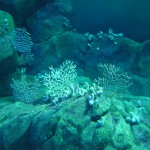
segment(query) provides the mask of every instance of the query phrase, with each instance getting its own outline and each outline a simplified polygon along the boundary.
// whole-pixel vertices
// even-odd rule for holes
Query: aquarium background
[[[147,0],[142,1],[138,0],[134,0],[130,1],[126,0],[119,1],[105,0],[43,0],[0,0],[0,150],[142,150],[150,150],[150,138],[150,27],[150,2]]]

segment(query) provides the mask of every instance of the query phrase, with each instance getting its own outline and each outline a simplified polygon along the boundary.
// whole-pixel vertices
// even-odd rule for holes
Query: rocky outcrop
[[[89,150],[98,148],[107,150],[109,147],[113,149],[140,149],[145,145],[148,149],[150,138],[150,132],[148,128],[150,125],[149,123],[143,121],[145,113],[139,110],[143,108],[149,113],[149,109],[148,109],[141,104],[141,105],[137,107],[136,99],[140,99],[147,102],[147,99],[143,97],[128,97],[127,101],[122,101],[112,98],[110,101],[110,107],[103,102],[104,100],[107,104],[107,99],[103,99],[99,98],[94,102],[98,107],[88,107],[86,100],[86,97],[81,97],[77,99],[72,98],[64,101],[54,106],[49,105],[51,104],[38,105],[34,105],[26,104],[19,102],[13,103],[11,98],[7,99],[1,99],[0,108],[0,149],[19,150],[21,149],[26,150],[34,149],[32,150],[43,149],[63,149],[61,150],[69,149],[73,149],[77,150],[82,149]],[[104,113],[100,114],[93,119],[92,114],[99,111],[97,110],[103,107]],[[135,120],[140,117],[140,120]],[[146,136],[146,142],[144,137],[144,136]]]
[[[0,11],[0,62],[7,58],[8,57],[9,57],[13,54],[13,50],[11,46],[11,40],[10,36],[12,31],[13,31],[15,26],[12,16],[8,13],[4,11]]]
[[[11,13],[14,18],[15,22],[17,25],[21,25],[26,18],[31,15],[40,7],[44,4],[51,1],[52,0],[42,0],[44,1],[36,0],[0,0],[0,9],[7,11],[7,12]]]
[[[66,31],[68,30],[69,26],[69,21],[66,17],[59,13],[58,9],[56,9],[55,5],[53,3],[49,3],[37,11],[33,16],[28,18],[26,22],[27,27],[30,29],[31,34],[32,38],[35,43],[39,43],[45,41],[46,41],[50,38],[57,35],[61,34]]]
[[[16,66],[16,62],[14,52],[15,52],[12,46],[11,41],[11,34],[15,27],[15,25],[12,16],[8,13],[4,11],[0,11],[0,95],[9,95],[10,91],[9,93],[8,78],[9,74],[13,72]]]

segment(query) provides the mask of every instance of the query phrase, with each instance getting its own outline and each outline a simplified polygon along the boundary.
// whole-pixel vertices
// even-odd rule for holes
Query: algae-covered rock
[[[12,150],[14,149],[18,150],[22,148],[25,150],[25,149],[29,148],[29,140],[27,140],[28,134],[29,134],[29,130],[33,115],[33,113],[31,113],[31,108],[32,110],[34,109],[33,106],[30,106],[26,107],[26,105],[22,103],[14,103],[16,104],[11,104],[1,109],[0,110],[0,114],[1,118],[2,116],[4,117],[0,119],[0,138],[1,140],[0,145],[0,149],[8,149]]]
[[[67,26],[68,22],[67,18],[64,17],[60,15],[56,15],[58,16],[54,16],[45,18],[33,18],[33,17],[29,19],[28,20],[27,25],[29,28],[31,32],[32,38],[35,43],[37,43],[41,42],[46,41],[53,36],[60,34],[66,31],[65,23]]]
[[[150,96],[150,87],[149,89],[150,83],[150,78],[149,77],[147,78],[141,76],[135,75],[133,75],[132,81],[133,79],[133,84],[130,88],[130,92],[131,91],[133,95],[142,96],[140,95],[145,96]],[[145,74],[145,72],[141,73],[144,74]]]
[[[81,142],[83,145],[85,150],[88,150],[93,148],[93,137],[96,127],[96,122],[94,122],[90,123],[87,127],[85,127],[81,135]]]
[[[14,52],[14,50],[11,44],[11,34],[14,29],[15,26],[14,23],[12,16],[8,13],[4,11],[0,11],[0,94],[1,96],[5,96],[10,94],[9,90],[8,81],[9,80],[8,77],[12,71],[14,71],[16,63]]]
[[[135,143],[139,146],[143,145],[144,146],[148,148],[150,148],[150,129],[146,126],[142,124],[138,124],[140,125],[136,125],[132,127],[132,131],[134,138]]]
[[[95,121],[96,117],[97,119],[102,117],[101,116],[108,112],[111,106],[111,100],[108,98],[99,98],[99,100],[98,98],[94,104],[93,103],[93,108],[91,112],[93,120],[94,119]]]
[[[58,67],[58,64],[67,59],[72,60],[74,60],[75,63],[78,58],[79,62],[79,63],[83,61],[84,57],[84,52],[86,49],[86,41],[85,37],[81,34],[74,32],[69,31],[62,34],[54,36],[47,41],[36,44],[33,45],[33,51],[35,54],[35,60],[33,64],[34,70],[37,74],[38,73],[52,65],[55,67]]]
[[[141,77],[142,76],[143,76],[147,78],[150,78],[150,70],[149,72],[150,68],[150,40],[148,40],[142,43],[142,51],[138,54],[139,58],[138,64],[137,65],[140,69],[139,73]]]
[[[11,40],[10,36],[12,32],[13,31],[15,26],[12,16],[8,13],[4,11],[1,11],[0,9],[0,64],[1,62],[2,61],[8,57],[10,57],[13,53],[14,52],[12,47],[11,44]]]
[[[46,110],[41,113],[34,119],[33,118],[33,123],[31,127],[31,131],[37,135],[32,134],[32,142],[34,146],[35,149],[40,147],[43,149],[48,149],[49,147],[53,149],[64,149],[64,150],[68,148],[80,149],[80,144],[78,140],[79,138],[80,140],[80,135],[85,126],[89,123],[90,119],[87,115],[83,116],[86,110],[85,100],[82,98],[80,99],[74,100],[72,99],[69,103],[69,101],[65,103],[65,102],[60,105],[56,106],[50,110]]]
[[[128,104],[130,105],[131,101],[126,101],[126,106],[125,108],[123,102],[116,99],[115,102],[119,101],[117,102],[120,104],[116,107],[114,107],[115,103],[111,104],[110,108],[97,120],[93,120],[91,112],[91,108],[89,108],[87,104],[86,98],[84,95],[83,97],[66,99],[56,105],[45,104],[41,105],[36,105],[24,104],[20,102],[13,103],[10,98],[4,99],[0,99],[1,103],[0,104],[0,149],[21,150],[19,149],[27,150],[48,149],[75,150],[79,150],[83,149],[87,150],[96,149],[116,150],[131,149],[135,149],[139,150],[144,147],[147,147],[143,150],[148,150],[150,134],[148,126],[141,121],[140,123],[132,126],[127,122],[125,120],[124,113],[120,112],[118,106],[128,113]],[[119,113],[115,114],[115,111]],[[101,125],[100,122],[104,122]]]
[[[86,53],[86,50],[87,42],[84,36],[83,35],[76,32],[73,32],[70,31],[66,32],[57,36],[54,36],[54,37],[50,39],[53,52],[55,52],[55,55],[59,58],[69,58],[69,57],[73,59],[78,58],[78,61],[84,60],[84,57]]]
[[[111,147],[113,146],[108,145],[104,150],[116,150],[118,149]]]
[[[125,37],[121,37],[123,38],[119,38],[118,41],[118,45],[120,50],[126,50],[130,52],[135,52],[133,53],[140,52],[142,49],[142,44],[140,44],[140,43]]]
[[[11,33],[14,29],[15,25],[12,17],[8,12],[2,11],[0,9],[0,36],[6,35],[10,35]]]
[[[47,2],[47,0],[39,1],[41,0],[0,0],[0,9],[2,9],[10,13],[11,13],[14,18],[16,24],[18,25],[22,24],[22,23],[26,18],[27,17],[33,14],[35,10],[36,11],[39,7]],[[51,0],[48,1],[51,2]]]
[[[42,111],[48,108],[44,104],[43,106],[35,107],[32,105],[27,105],[23,103],[19,102],[14,103],[10,102],[10,104],[4,105],[4,107],[0,109],[0,140],[1,138],[0,145],[0,149],[20,150],[21,149],[25,150],[29,150],[31,149],[30,140],[30,134],[31,136],[30,128],[33,118],[37,115]],[[35,135],[36,137],[36,134]]]
[[[115,131],[114,131],[112,139],[113,139],[113,145],[118,149],[129,149],[134,145],[132,132],[131,131],[130,125],[126,123],[124,119],[122,118],[115,126]]]
[[[98,126],[96,130],[95,128],[95,131],[93,135],[93,149],[96,149],[96,147],[99,147],[99,149],[104,149],[106,145],[108,145],[112,143],[112,137],[114,130],[113,132],[114,126],[111,115],[109,114],[111,113],[107,113],[104,117],[103,115],[104,121],[104,122],[103,126],[99,127]]]
[[[26,23],[31,32],[32,38],[35,43],[37,43],[41,42],[46,41],[53,36],[60,34],[66,31],[68,31],[67,30],[69,26],[69,20],[64,16],[59,13],[58,12],[58,11],[51,2],[40,9],[31,17],[27,19]]]
[[[134,106],[138,107],[137,111],[138,110],[137,116],[138,115],[140,119],[141,120],[139,121],[148,127],[150,127],[150,99],[149,97],[139,96],[132,96],[130,99],[130,103],[131,101],[134,105]],[[128,103],[127,102],[126,107],[128,107]]]
[[[10,37],[6,35],[5,35],[1,37],[0,38],[0,64],[3,64],[1,63],[5,64],[1,61],[3,61],[6,62],[10,60],[11,58],[13,60],[12,56],[14,52],[14,51],[11,44]],[[1,70],[0,73],[2,70],[1,68]]]

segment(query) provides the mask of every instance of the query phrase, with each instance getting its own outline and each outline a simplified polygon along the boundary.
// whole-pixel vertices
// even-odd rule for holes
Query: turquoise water
[[[141,2],[137,0],[128,1],[96,0],[92,1],[88,0],[46,0],[42,1],[38,0],[0,0],[0,104],[0,150],[142,150],[150,150],[150,61],[150,31],[149,26],[150,12],[149,8],[150,2],[147,0]]]

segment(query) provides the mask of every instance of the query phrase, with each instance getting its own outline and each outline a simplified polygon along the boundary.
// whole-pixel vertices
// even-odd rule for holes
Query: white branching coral
[[[11,86],[13,90],[13,95],[15,99],[15,101],[18,101],[23,102],[27,104],[32,104],[35,100],[36,102],[38,95],[38,91],[39,93],[38,89],[40,85],[37,78],[36,77],[34,81],[29,80],[25,74],[24,70],[21,74],[21,75],[20,79],[14,79],[13,77]]]
[[[132,86],[131,78],[127,72],[121,72],[120,68],[115,66],[116,65],[110,64],[99,64],[100,69],[102,69],[102,77],[100,77],[94,81],[95,83],[101,87],[103,87],[104,91],[104,93],[114,93],[118,94],[119,93],[123,93],[127,92],[127,88],[128,89],[131,84]]]
[[[68,91],[70,86],[74,79],[77,75],[76,70],[76,65],[74,65],[72,61],[68,60],[67,60],[58,68],[49,67],[49,73],[45,73],[44,75],[40,75],[40,77],[44,86],[46,86],[47,90],[46,91],[47,98],[55,99],[56,102],[58,100],[56,99],[67,97],[69,95]]]
[[[25,28],[14,28],[16,29],[12,32],[11,37],[11,42],[14,48],[17,52],[19,52],[17,59],[19,64],[20,65],[30,64],[29,65],[33,62],[34,59],[34,55],[31,53],[31,49],[33,44],[30,34],[30,33],[27,32]]]
[[[32,40],[29,33],[27,32],[25,28],[14,28],[16,29],[12,32],[11,36],[11,40],[13,45],[15,49],[16,50],[22,53],[26,53],[31,51],[32,44],[33,46]]]

